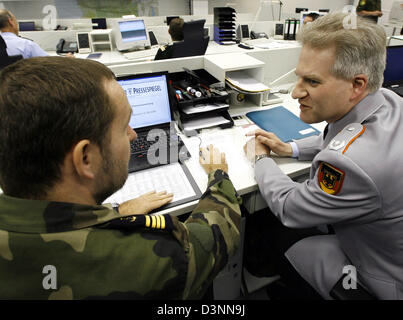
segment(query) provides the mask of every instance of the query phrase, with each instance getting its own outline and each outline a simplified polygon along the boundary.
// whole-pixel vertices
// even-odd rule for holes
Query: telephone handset
[[[59,42],[56,47],[56,53],[60,54],[61,53],[74,53],[78,52],[78,49],[77,42],[65,41],[65,39],[60,39]]]
[[[267,34],[263,32],[257,32],[251,31],[250,34],[251,39],[266,38],[268,38]]]

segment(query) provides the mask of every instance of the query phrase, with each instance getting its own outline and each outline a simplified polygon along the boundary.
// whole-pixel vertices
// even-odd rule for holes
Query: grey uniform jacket
[[[379,298],[384,299],[403,299],[403,187],[403,99],[389,90],[381,89],[366,97],[341,119],[329,125],[328,132],[325,139],[320,135],[296,141],[299,149],[299,160],[313,160],[309,179],[303,183],[295,183],[279,169],[273,159],[266,158],[256,162],[255,175],[261,192],[272,212],[281,220],[284,225],[293,228],[303,228],[328,224],[332,224],[336,235],[313,236],[302,240],[293,245],[285,254],[299,273],[325,298],[330,298],[329,291],[343,274],[343,268],[349,265],[356,267],[358,281]]]

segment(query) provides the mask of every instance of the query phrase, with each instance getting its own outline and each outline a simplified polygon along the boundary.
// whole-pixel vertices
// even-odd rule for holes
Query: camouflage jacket
[[[180,222],[175,216],[165,215],[121,216],[109,206],[94,206],[20,199],[0,194],[0,299],[197,299],[203,295],[215,276],[226,264],[229,257],[235,253],[240,241],[240,199],[227,175],[221,169],[209,174],[209,183],[197,206],[184,223]]]

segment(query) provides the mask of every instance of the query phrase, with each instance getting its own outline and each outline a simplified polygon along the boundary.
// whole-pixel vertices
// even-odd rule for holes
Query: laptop
[[[129,165],[129,172],[134,172],[162,165],[185,160],[190,158],[190,154],[177,134],[172,121],[172,116],[170,98],[168,88],[168,72],[156,72],[154,73],[140,74],[118,77],[117,80],[124,90],[132,109],[132,113],[129,126],[136,131],[138,138],[131,142],[131,153]]]
[[[383,87],[387,88],[393,91],[399,95],[403,97],[403,45],[399,46],[388,46],[387,49],[386,68],[384,74],[384,80]]]

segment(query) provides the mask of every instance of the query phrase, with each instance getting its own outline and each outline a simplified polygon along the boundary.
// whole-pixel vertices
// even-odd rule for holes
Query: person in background
[[[306,25],[306,24],[314,21],[319,17],[321,16],[318,13],[312,12],[308,14],[307,14],[304,19],[303,24]]]
[[[175,18],[170,21],[170,22],[168,31],[170,35],[173,42],[183,41],[184,38],[183,31],[184,20],[181,18]],[[172,44],[168,44],[168,45],[163,46],[158,50],[154,59],[155,60],[170,59],[172,56]]]
[[[130,141],[138,137],[129,125],[132,109],[122,88],[115,79],[115,75],[103,64],[87,59],[68,59],[60,57],[39,57],[21,60],[3,69],[0,76],[0,186],[4,193],[0,197],[0,299],[198,299],[203,297],[217,275],[240,245],[241,200],[229,179],[225,155],[211,146],[201,150],[200,163],[208,175],[208,185],[197,206],[183,224],[176,216],[147,214],[174,199],[172,194],[152,192],[115,206],[103,203],[110,195],[121,188],[127,179],[130,154]]]
[[[370,20],[376,23],[378,22],[378,18],[382,16],[381,1],[382,0],[359,0],[359,3],[356,9],[356,11],[357,15],[361,16]]]
[[[15,16],[9,11],[5,9],[0,9],[0,28],[1,34],[7,46],[7,52],[9,56],[21,55],[25,58],[28,58],[44,56],[48,56],[48,53],[46,52],[35,43],[33,41],[19,37],[19,25],[17,20]]]
[[[343,292],[352,296],[363,292],[380,299],[403,299],[403,202],[403,196],[400,179],[403,175],[401,140],[403,142],[403,99],[395,93],[381,87],[386,63],[386,33],[380,26],[358,16],[356,28],[345,28],[344,22],[348,14],[340,13],[331,13],[304,27],[297,37],[302,47],[296,70],[298,80],[291,96],[300,103],[300,119],[306,123],[328,122],[323,134],[284,144],[274,133],[258,130],[249,134],[256,137],[244,147],[254,149],[255,177],[261,193],[271,210],[266,215],[275,217],[273,225],[267,227],[267,246],[273,254],[272,259],[285,284],[303,297],[315,292],[325,299],[336,298],[335,292]],[[280,170],[271,156],[271,151],[280,156],[297,158],[302,161],[312,161],[309,178],[303,182],[295,182]]]

